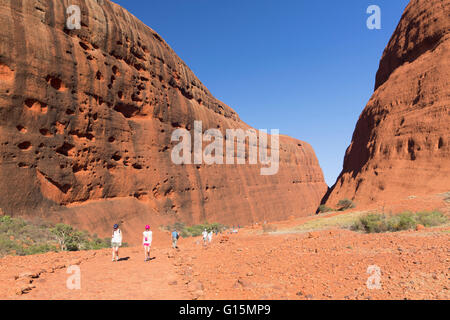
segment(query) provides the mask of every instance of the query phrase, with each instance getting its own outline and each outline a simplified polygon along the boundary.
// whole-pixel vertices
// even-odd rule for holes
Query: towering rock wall
[[[407,7],[382,57],[376,79],[375,91],[360,117],[353,135],[352,142],[346,153],[343,170],[334,186],[324,198],[328,205],[335,206],[340,199],[347,198],[353,199],[362,204],[366,203],[385,202],[414,195],[444,192],[450,191],[450,0],[413,0]]]
[[[277,175],[261,176],[259,165],[176,165],[171,162],[172,132],[178,128],[193,129],[194,120],[202,121],[203,129],[218,128],[225,134],[226,129],[249,128],[231,108],[216,99],[160,36],[121,7],[107,0],[24,0],[20,1],[0,0],[0,168],[0,207],[5,213],[43,217],[50,220],[63,221],[103,234],[110,230],[111,223],[119,221],[130,230],[146,223],[160,224],[177,221],[197,223],[207,220],[233,224],[242,224],[314,213],[326,189],[322,173],[313,150],[307,143],[286,137],[280,137],[280,167]],[[67,8],[74,3],[81,8],[81,30],[68,30],[66,26]]]

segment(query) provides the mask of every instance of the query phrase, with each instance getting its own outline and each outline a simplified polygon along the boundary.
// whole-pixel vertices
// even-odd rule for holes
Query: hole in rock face
[[[57,90],[58,91],[63,91],[66,89],[61,79],[58,78],[50,75],[49,74],[46,78],[47,83],[49,83],[53,89]]]
[[[42,128],[38,131],[44,136],[51,136],[51,134],[49,130],[45,128]]]
[[[76,163],[76,164],[73,165],[72,169],[73,173],[76,173],[82,170],[86,170],[86,166],[81,164]]]
[[[41,102],[37,100],[32,98],[29,98],[24,101],[25,106],[31,110],[31,111],[39,113],[43,113],[43,114],[47,113],[48,107],[46,104]]]
[[[139,112],[139,108],[134,105],[131,104],[119,103],[114,107],[114,110],[120,113],[126,118],[130,118],[137,114]]]
[[[52,79],[51,79],[50,83],[53,88],[57,90],[60,90],[62,85],[62,81],[59,79],[54,78]]]
[[[141,170],[142,169],[142,165],[136,163],[132,165],[133,167],[134,168],[138,170]]]
[[[408,153],[410,154],[410,158],[412,161],[416,160],[416,154],[415,149],[416,145],[414,140],[411,137],[408,141]]]
[[[103,78],[102,73],[99,71],[97,71],[96,76],[97,81],[98,80],[102,80]]]
[[[19,149],[23,150],[27,150],[31,148],[31,142],[27,141],[25,141],[23,142],[18,144]]]
[[[108,138],[108,141],[111,143],[115,141],[115,138],[111,136],[111,137]]]
[[[90,49],[88,45],[82,42],[79,42],[80,47],[81,47],[85,50],[89,50]]]
[[[22,133],[26,133],[27,131],[27,129],[21,125],[17,125],[16,127],[18,131]]]
[[[444,142],[442,137],[440,137],[438,143],[438,149],[440,149],[444,146]]]
[[[112,157],[113,160],[118,161],[122,158],[121,157],[118,153],[115,153]]]
[[[69,155],[69,151],[74,148],[74,145],[70,144],[71,143],[64,142],[64,144],[58,148],[57,147],[56,152],[65,156],[67,156]]]

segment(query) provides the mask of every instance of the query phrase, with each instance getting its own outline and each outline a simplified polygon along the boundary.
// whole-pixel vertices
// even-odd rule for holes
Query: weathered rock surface
[[[177,127],[192,130],[194,120],[203,120],[203,128],[217,128],[224,132],[228,128],[249,128],[231,108],[216,99],[160,36],[121,7],[109,1],[80,0],[70,2],[81,7],[81,30],[68,30],[66,24],[68,1],[30,0],[18,1],[0,0],[0,151],[0,207],[7,214],[37,216],[50,220],[63,221],[102,234],[109,233],[112,222],[122,222],[123,231],[134,232],[145,223],[157,224],[178,221],[197,223],[207,220],[233,224],[242,224],[311,214],[317,207],[326,189],[322,173],[313,150],[307,143],[286,137],[280,137],[280,169],[276,176],[260,176],[260,165],[176,165],[171,162],[171,134]]]
[[[375,92],[362,113],[356,127],[351,144],[346,152],[343,170],[334,186],[324,198],[328,205],[335,206],[340,199],[346,198],[355,199],[359,204],[385,202],[414,195],[422,195],[450,191],[450,81],[450,0],[413,0],[407,7],[396,30],[384,52],[377,75]]]

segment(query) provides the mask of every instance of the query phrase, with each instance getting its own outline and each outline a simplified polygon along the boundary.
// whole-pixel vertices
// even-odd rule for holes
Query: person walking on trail
[[[203,244],[206,245],[208,234],[207,230],[205,228],[203,232],[202,231],[203,240]]]
[[[212,242],[213,232],[212,230],[208,233],[207,238],[209,243],[211,243]]]
[[[122,244],[122,233],[120,229],[118,224],[114,224],[113,228],[113,232],[111,242],[112,250],[113,248],[112,255],[112,261],[119,261],[119,248]]]
[[[145,259],[145,262],[150,260],[150,249],[152,241],[152,231],[150,231],[150,226],[148,225],[145,226],[145,230],[143,233],[143,243]]]
[[[172,246],[174,249],[178,249],[177,242],[179,238],[179,234],[175,228],[172,233]]]

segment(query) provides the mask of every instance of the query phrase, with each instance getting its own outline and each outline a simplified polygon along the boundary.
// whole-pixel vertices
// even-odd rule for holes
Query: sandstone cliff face
[[[406,9],[397,28],[384,52],[377,75],[375,92],[362,113],[356,127],[351,144],[346,152],[343,170],[336,183],[324,199],[329,206],[335,206],[340,199],[347,198],[356,200],[359,204],[391,201],[413,195],[438,193],[450,191],[450,5],[450,0],[412,0]]]
[[[68,222],[101,234],[109,232],[112,222],[123,222],[123,228],[131,232],[147,223],[157,224],[176,221],[198,223],[206,220],[233,224],[280,219],[314,213],[326,189],[322,173],[312,148],[307,143],[280,136],[280,169],[276,176],[260,176],[260,165],[174,165],[171,161],[171,133],[178,128],[192,129],[194,120],[203,120],[203,128],[217,128],[223,131],[229,128],[248,128],[231,108],[216,99],[160,36],[121,7],[109,1],[82,0],[70,2],[81,7],[81,30],[66,29],[66,10],[70,1],[28,0],[18,1],[0,0],[0,151],[0,207],[5,213],[37,216],[52,220]]]

